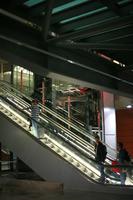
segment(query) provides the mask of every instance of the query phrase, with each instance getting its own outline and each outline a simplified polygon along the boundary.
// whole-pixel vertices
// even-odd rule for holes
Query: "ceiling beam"
[[[120,40],[124,41],[124,38],[127,38],[133,36],[133,26],[125,27],[127,26],[123,27],[122,28],[117,30],[118,31],[114,30],[113,30],[109,32],[103,34],[101,33],[102,34],[92,36],[85,39],[81,40],[83,42],[92,43],[96,43],[100,41],[101,43],[112,42],[112,43],[116,41],[116,40]]]
[[[43,16],[31,16],[30,13],[30,8],[19,4],[20,3],[16,4],[12,3],[10,7],[10,4],[7,6],[8,3],[4,5],[5,4],[2,4],[1,0],[0,1],[0,11],[4,13],[5,12],[6,14],[6,11],[9,15],[13,15],[17,17],[15,18],[21,18],[21,19],[26,21],[26,20],[30,22],[28,23],[35,23],[37,25],[41,25],[42,17]],[[18,0],[15,1],[19,2]]]
[[[100,0],[100,1],[102,4],[106,6],[111,10],[117,15],[122,16],[124,13],[123,14],[118,4],[117,3],[117,2],[110,0],[106,1],[108,0]],[[98,1],[99,1],[99,0],[98,0]]]
[[[92,26],[85,29],[84,29],[70,33],[65,34],[61,36],[58,38],[49,40],[49,42],[58,42],[64,40],[79,40],[86,37],[86,38],[89,37],[96,35],[103,34],[109,32],[113,30],[117,30],[116,31],[122,28],[124,27],[122,26],[126,26],[129,27],[133,25],[133,15],[125,17],[120,17],[116,19],[112,19],[107,21],[105,21],[101,23],[96,25],[92,25]]]
[[[43,43],[43,40],[41,36],[41,32],[40,32],[29,27],[24,24],[6,17],[2,15],[0,15],[0,24],[1,26],[0,30],[0,34],[8,38],[9,37],[14,38],[12,39],[16,40],[21,43],[22,42],[23,42],[40,46],[41,47]]]
[[[126,80],[124,77],[124,75],[120,77],[116,65],[106,61],[92,54],[87,54],[79,52],[67,51],[61,48],[52,47],[47,51],[34,47],[30,45],[20,44],[16,41],[11,40],[8,38],[7,40],[3,39],[0,39],[0,53],[2,58],[8,59],[14,63],[19,63],[19,65],[24,64],[21,66],[30,66],[32,72],[32,67],[33,66],[37,66],[33,68],[38,74],[44,71],[49,70],[49,71],[65,75],[76,79],[84,81],[89,84],[89,83],[95,87],[100,88],[104,90],[111,91],[118,94],[128,95],[128,96],[132,95],[133,85],[132,81],[133,77],[131,77]],[[48,66],[44,65],[48,57]]]
[[[44,17],[44,20],[42,26],[42,33],[44,41],[46,41],[48,36],[50,25],[51,20],[52,10],[54,5],[54,1],[56,0],[51,0],[47,1],[47,3],[46,7],[47,7]]]
[[[91,12],[92,11],[96,11],[94,10],[99,9],[103,7],[103,5],[102,5],[98,2],[93,1],[95,2],[90,1],[92,2],[86,2],[81,5],[78,5],[74,7],[68,9],[53,15],[52,18],[51,23],[54,24],[61,21],[77,16],[81,15],[85,13]]]
[[[128,66],[132,65],[133,61],[133,55],[132,51],[127,51],[129,52],[123,51],[119,51],[121,52],[117,51],[113,50],[115,51],[109,50],[110,51],[106,50],[100,50],[99,49],[100,53],[104,54],[109,57],[111,57],[111,58],[120,62],[126,65],[127,68]]]
[[[88,27],[90,27],[94,25],[99,24],[106,21],[119,18],[120,17],[106,7],[102,7],[104,8],[100,10],[98,8],[98,10],[95,14],[94,16],[93,12],[90,14],[88,16],[73,20],[69,22],[70,21],[66,22],[68,23],[58,24],[58,30],[57,28],[58,34],[62,34],[66,32],[70,32],[75,30],[75,31],[79,29],[81,27],[83,30],[85,26]],[[125,7],[120,8],[124,11],[122,12],[125,12],[127,10],[131,12],[132,12],[133,6],[133,4],[129,5],[125,5],[127,6]]]
[[[58,26],[58,30],[57,30],[59,34],[63,34],[65,32],[75,31],[81,27],[83,27],[83,28],[87,26],[89,27],[94,25],[92,24],[96,24],[100,22],[100,23],[108,19],[113,18],[117,18],[115,14],[110,11],[109,12],[106,8],[106,10],[101,10],[95,15],[92,14],[78,19],[74,20],[71,21],[66,23],[60,24]]]
[[[22,46],[8,41],[4,40],[0,38],[0,44],[1,44],[0,48],[0,52],[1,58],[2,58],[9,61],[10,63],[18,65],[30,70],[31,71],[37,74],[41,74],[39,75],[45,74],[45,73],[47,70],[47,56],[45,56],[45,55],[35,51]],[[45,66],[45,68],[41,67],[44,66]]]
[[[29,18],[28,12],[28,8],[23,7],[25,8],[17,7],[16,9],[12,9],[10,6],[9,9],[7,7],[6,9],[4,8],[1,9],[0,7],[0,14],[9,18],[10,19],[15,20],[13,21],[17,21],[28,26],[32,26],[33,27],[34,25],[34,29],[38,27],[39,27],[37,23],[36,25],[36,20],[30,17]]]
[[[96,49],[103,50],[109,50],[124,51],[133,51],[133,44],[126,44],[122,43],[124,44],[110,43],[91,43],[87,42],[89,43],[85,42],[84,43],[82,42],[71,42],[67,41],[65,42],[61,42],[56,45],[61,46],[65,48],[76,49],[89,50],[93,49],[98,50]]]
[[[3,9],[7,11],[13,13],[11,14],[15,14],[22,17],[27,16],[26,14],[29,9],[28,8],[28,7],[21,5],[26,1],[24,0],[14,0],[16,1],[12,0],[0,0],[0,9]]]
[[[0,6],[4,6],[8,7],[13,6],[13,7],[22,5],[28,0],[0,0]]]
[[[30,15],[33,16],[40,15],[43,13],[41,12],[46,12],[46,1],[38,4],[36,4],[36,5],[31,7],[30,10]],[[72,1],[73,0],[60,0],[62,1],[58,0],[55,0],[54,4],[54,8],[60,6],[65,5],[63,4],[68,3]]]
[[[84,54],[79,53],[79,55],[77,52],[76,58],[74,55],[74,60],[83,64],[83,66],[76,65],[76,66],[71,62],[70,61],[69,65],[65,62],[60,61],[53,58],[48,60],[49,64],[49,67],[52,66],[52,71],[58,74],[58,73],[64,75],[68,77],[72,80],[75,78],[74,83],[75,81],[78,85],[80,81],[84,81],[89,83],[93,85],[93,88],[99,87],[103,87],[102,90],[107,90],[114,93],[118,94],[122,93],[127,90],[128,92],[132,90],[131,88],[133,88],[133,83],[132,79],[133,75],[131,75],[128,80],[128,76],[126,76],[126,80],[125,79],[121,72],[124,69],[122,69],[117,65],[120,70],[115,70],[115,65],[108,62],[91,54]],[[66,52],[61,49],[58,48],[58,55],[66,55],[68,59],[73,60],[70,58],[73,54],[72,51]],[[97,69],[108,73],[108,78],[102,74],[95,72]],[[110,76],[111,70],[114,75],[118,76],[118,79],[114,79]],[[50,51],[55,52],[57,51],[55,49],[51,47]],[[128,88],[126,81],[131,83]],[[108,65],[112,66],[110,70]],[[104,69],[103,65],[104,66],[106,67]],[[70,57],[68,56],[70,53]],[[86,66],[88,67],[84,67],[84,65]],[[120,73],[120,77],[119,76],[119,72]],[[129,94],[132,95],[132,93]],[[87,56],[87,55],[88,55],[88,59]],[[92,67],[93,69],[90,68]]]
[[[27,0],[12,0],[12,4],[16,5],[17,6],[23,5]]]
[[[128,66],[127,67],[128,70],[132,71],[133,74],[133,61],[132,64],[131,64]]]
[[[52,47],[56,52],[57,53],[46,52],[43,48],[41,49],[37,46],[32,46],[34,45],[22,42],[17,41],[10,37],[7,37],[0,35],[0,38],[4,40],[6,44],[8,40],[8,42],[13,44],[18,45],[19,48],[22,47],[40,52],[45,54],[50,57],[54,57],[58,60],[62,60],[68,63],[71,63],[69,60],[71,61],[72,59],[72,63],[75,63],[76,63],[76,66],[79,62],[79,66],[82,66],[83,65],[83,68],[89,69],[90,68],[86,66],[94,66],[90,69],[100,74],[102,74],[106,76],[110,76],[111,74],[113,77],[116,73],[115,68],[117,65],[114,64],[100,58],[99,57],[92,54],[85,53],[79,52],[72,52],[74,51],[69,52],[63,49],[59,48]],[[58,51],[60,52],[61,56],[59,54],[58,56]],[[81,63],[85,63],[83,64]],[[110,75],[108,75],[109,73]]]

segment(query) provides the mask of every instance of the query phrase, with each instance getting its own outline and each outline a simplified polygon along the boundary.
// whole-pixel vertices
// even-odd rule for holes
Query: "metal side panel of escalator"
[[[6,146],[13,152],[29,166],[39,175],[46,180],[51,181],[53,181],[63,183],[64,187],[64,190],[78,190],[99,191],[120,193],[123,191],[129,194],[133,194],[133,192],[132,188],[125,188],[99,184],[88,179],[69,163],[59,156],[46,146],[42,144],[39,140],[35,139],[34,136],[33,136],[2,114],[0,112],[0,143],[1,141],[4,146]]]
[[[6,146],[13,152],[29,166],[39,175],[46,180],[52,181],[59,182],[63,183],[65,188],[78,189],[88,189],[90,186],[90,182],[75,168],[68,163],[45,146],[38,141],[34,137],[17,125],[15,124],[10,120],[5,117],[1,114],[0,115],[0,140],[2,144]]]

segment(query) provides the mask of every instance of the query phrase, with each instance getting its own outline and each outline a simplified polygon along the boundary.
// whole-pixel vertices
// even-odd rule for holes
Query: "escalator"
[[[32,135],[32,131],[29,131],[29,125],[27,119],[30,115],[30,110],[26,110],[22,109],[29,106],[29,102],[25,101],[24,96],[16,90],[6,84],[1,82],[0,99],[0,118],[1,128],[0,141],[6,146],[13,152],[39,175],[46,180],[56,181],[64,183],[64,188],[79,189],[83,188],[88,189],[93,186],[94,188],[97,184],[97,180],[99,177],[99,173],[98,169],[97,164],[94,159],[94,149],[93,144],[82,139],[82,137],[78,136],[70,130],[60,124],[56,121],[54,117],[53,120],[50,112],[47,116],[45,111],[40,114],[40,121],[38,122],[39,130],[39,138],[37,138]],[[108,184],[120,184],[119,180],[108,173]],[[92,139],[90,136],[87,138]]]
[[[76,124],[71,118],[71,122],[68,118],[65,118],[61,115],[53,110],[45,106],[44,108],[40,103],[40,107],[43,111],[40,117],[42,121],[42,117],[45,124],[46,119],[51,122],[54,123],[54,131],[56,134],[60,134],[60,136],[64,136],[65,133],[67,139],[71,137],[71,141],[73,136],[74,143],[77,142],[79,146],[79,142],[78,142],[80,139],[80,145],[82,139],[82,143],[81,148],[86,148],[86,151],[88,151],[88,144],[90,149],[91,146],[91,155],[94,154],[94,147],[95,139],[91,133],[80,125],[78,122]],[[4,96],[12,103],[19,105],[21,109],[25,109],[25,110],[29,107],[30,107],[32,99],[30,97],[26,96],[8,84],[2,81],[0,81],[0,84],[3,97]],[[111,157],[109,158],[114,159],[116,156],[116,151],[112,148],[106,144],[108,152],[108,157]],[[96,129],[91,131],[97,132],[100,130]],[[30,111],[28,113],[30,116]],[[60,132],[61,130],[61,134]]]

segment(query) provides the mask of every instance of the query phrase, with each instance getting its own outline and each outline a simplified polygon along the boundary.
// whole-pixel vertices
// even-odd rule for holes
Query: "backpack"
[[[116,173],[120,173],[121,171],[121,169],[116,167],[113,167],[111,168],[112,172]],[[112,166],[115,165],[115,166],[120,164],[119,163],[117,160],[113,160],[112,162]]]
[[[107,149],[105,145],[103,143],[102,146],[102,160],[105,161],[107,154]]]
[[[131,159],[127,150],[125,148],[124,150],[124,160],[128,162],[132,161],[131,160]]]

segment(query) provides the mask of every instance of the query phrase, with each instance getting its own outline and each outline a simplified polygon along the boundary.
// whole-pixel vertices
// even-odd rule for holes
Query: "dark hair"
[[[34,99],[33,98],[32,103],[38,103],[38,99]]]
[[[119,142],[118,145],[122,150],[123,147],[123,143],[121,142]]]
[[[99,135],[95,135],[95,139],[99,139],[98,140],[100,139]]]

